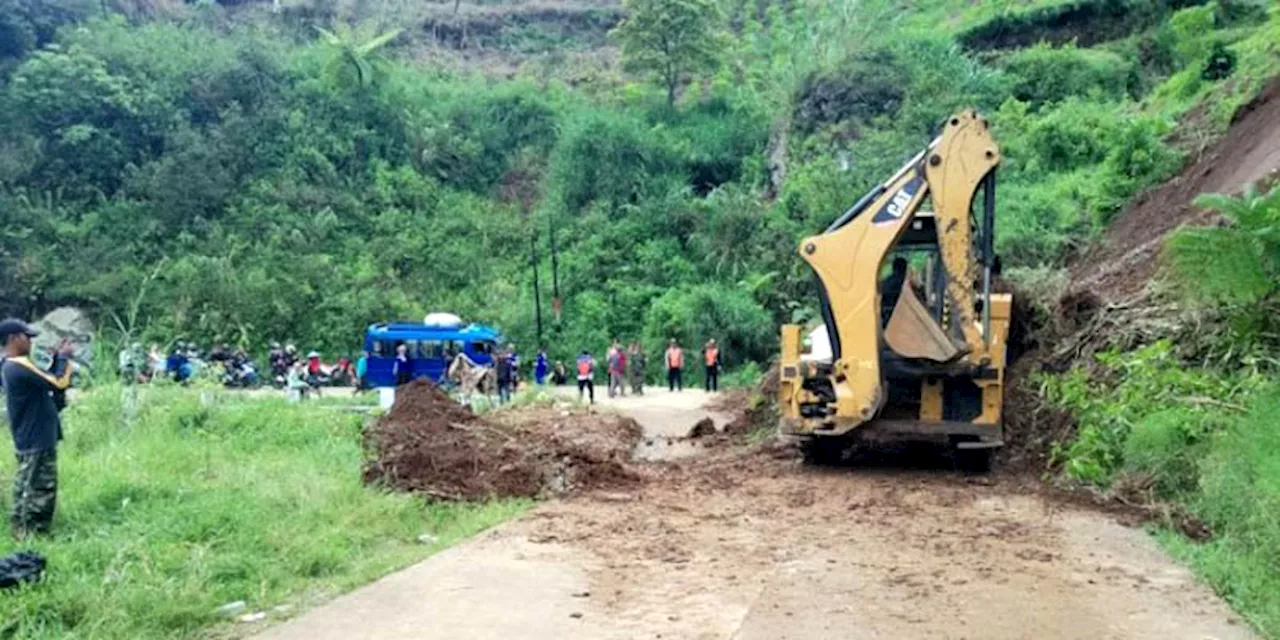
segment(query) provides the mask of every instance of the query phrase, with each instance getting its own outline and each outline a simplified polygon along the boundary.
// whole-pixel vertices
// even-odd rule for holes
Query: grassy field
[[[7,535],[0,542],[0,555],[30,547],[49,558],[47,577],[42,583],[0,595],[0,638],[161,638],[235,635],[239,624],[221,620],[214,610],[227,603],[244,600],[248,612],[267,611],[274,617],[283,616],[402,567],[521,512],[528,503],[508,501],[474,505],[439,504],[365,487],[361,482],[360,416],[327,403],[292,407],[277,399],[253,398],[172,388],[144,389],[133,425],[123,424],[120,388],[105,387],[73,403],[64,414],[67,434],[60,452],[60,504],[53,537],[17,546]],[[0,458],[5,494],[1,502],[7,514],[14,459],[7,453]],[[430,545],[417,542],[423,533],[437,537]]]

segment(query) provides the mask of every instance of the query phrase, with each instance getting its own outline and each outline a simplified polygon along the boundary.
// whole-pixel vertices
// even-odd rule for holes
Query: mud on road
[[[641,483],[624,490],[594,490],[545,503],[524,518],[491,531],[269,632],[269,638],[1008,638],[1248,638],[1254,635],[1210,592],[1160,551],[1146,533],[1105,515],[1061,502],[1019,477],[967,476],[946,469],[805,467],[785,448],[731,446],[708,449],[670,463],[640,465]],[[667,406],[660,395],[633,404]],[[648,436],[664,433],[663,428],[642,423]]]

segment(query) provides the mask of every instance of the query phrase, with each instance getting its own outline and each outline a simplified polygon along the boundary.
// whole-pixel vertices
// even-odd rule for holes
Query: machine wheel
[[[989,448],[964,449],[958,448],[955,451],[955,461],[958,468],[963,471],[970,473],[988,473],[991,469],[994,450]]]
[[[809,437],[800,444],[805,464],[821,466],[834,466],[843,461],[845,451],[849,448],[849,443],[845,438],[837,437]]]

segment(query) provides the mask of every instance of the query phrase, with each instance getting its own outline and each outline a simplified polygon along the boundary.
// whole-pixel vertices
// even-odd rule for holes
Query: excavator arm
[[[886,182],[874,189],[821,234],[802,240],[798,251],[818,277],[823,316],[830,336],[833,358],[825,392],[826,416],[852,426],[872,420],[888,400],[882,365],[886,332],[881,326],[879,277],[887,256],[917,219],[926,200],[931,201],[938,251],[944,272],[946,312],[942,318],[929,317],[906,286],[891,324],[899,321],[899,313],[917,325],[898,334],[916,334],[953,342],[921,353],[939,353],[938,360],[958,360],[961,366],[982,367],[992,362],[990,331],[990,278],[994,255],[990,241],[994,201],[994,171],[1001,158],[987,121],[971,110],[948,119],[941,135]],[[972,207],[979,188],[986,186],[982,242],[975,244]],[[784,370],[788,360],[787,347],[797,341],[798,329],[792,329],[793,337],[784,330]],[[1003,347],[997,355],[1003,362]]]

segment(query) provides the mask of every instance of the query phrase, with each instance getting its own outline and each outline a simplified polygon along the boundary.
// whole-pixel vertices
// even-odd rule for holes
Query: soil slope
[[[1140,292],[1156,272],[1162,241],[1167,234],[1183,224],[1210,224],[1214,216],[1190,204],[1202,193],[1240,193],[1251,183],[1271,181],[1280,169],[1280,77],[1276,77],[1251,103],[1238,112],[1227,134],[1197,157],[1174,179],[1140,196],[1111,224],[1097,247],[1077,263],[1073,276],[1073,288],[1078,291],[1090,291],[1104,300],[1117,300]]]

